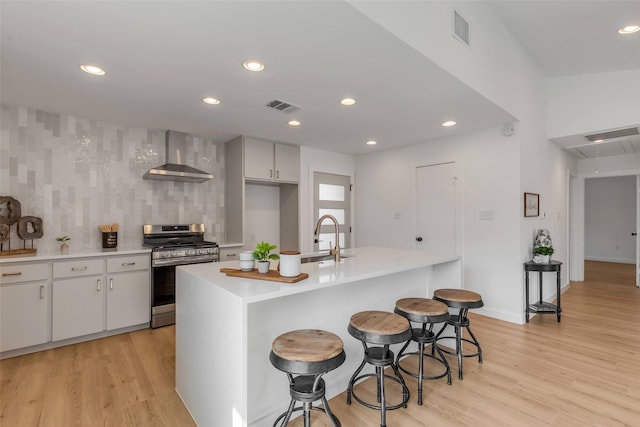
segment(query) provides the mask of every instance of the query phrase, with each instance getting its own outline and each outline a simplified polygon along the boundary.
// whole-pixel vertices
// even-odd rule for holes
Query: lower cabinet
[[[45,343],[48,341],[50,286],[50,281],[45,280],[29,283],[7,284],[0,287],[0,348],[2,352]]]
[[[65,261],[63,265],[54,264],[52,323],[52,340],[55,341],[142,324],[150,321],[150,291],[149,254],[132,256],[108,257],[105,262],[103,258],[91,260],[80,260],[76,263]],[[67,278],[55,277],[57,271],[59,275],[76,275],[80,272],[100,273],[101,274]]]
[[[53,342],[100,333],[131,327],[148,326],[150,319],[150,254],[146,252],[136,254],[101,256],[74,257],[45,261],[20,261],[0,264],[0,353],[24,354],[22,349],[33,347],[26,352],[36,351]]]
[[[105,311],[104,302],[104,276],[94,276],[78,277],[66,279],[53,279],[53,303],[52,312],[53,316],[52,329],[52,340],[56,341],[99,332],[104,331],[104,315]]]
[[[107,330],[111,330],[144,323],[150,321],[150,303],[149,270],[123,273],[109,275],[107,279],[108,286],[106,291],[107,297],[106,308],[107,306],[106,327]]]

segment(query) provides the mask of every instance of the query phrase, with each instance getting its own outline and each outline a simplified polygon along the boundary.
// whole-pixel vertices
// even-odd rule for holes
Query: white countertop
[[[216,286],[242,299],[244,303],[258,302],[347,283],[443,263],[461,259],[457,256],[444,257],[439,255],[422,252],[373,247],[343,249],[342,254],[351,257],[342,259],[337,263],[330,261],[325,261],[301,264],[301,272],[309,274],[308,278],[295,283],[287,283],[227,276],[220,272],[220,268],[239,268],[238,261],[189,265],[177,267],[194,276],[210,282],[212,286]],[[278,261],[273,261],[270,268],[275,270]]]
[[[35,255],[24,255],[6,256],[0,257],[0,264],[6,263],[23,262],[32,262],[41,261],[60,260],[80,258],[106,256],[118,256],[138,254],[150,253],[152,249],[140,246],[137,247],[125,248],[105,249],[99,248],[88,250],[81,250],[83,249],[74,250],[72,246],[68,254],[60,254],[58,250],[49,252],[39,250]]]

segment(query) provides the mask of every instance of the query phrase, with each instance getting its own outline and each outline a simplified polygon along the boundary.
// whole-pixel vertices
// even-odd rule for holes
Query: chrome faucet
[[[331,215],[327,214],[320,217],[316,225],[314,233],[315,241],[317,244],[320,230],[322,223],[325,219],[329,219],[334,222],[335,232],[335,247],[329,251],[332,256],[336,262],[340,261],[339,231],[339,224],[336,218]]]

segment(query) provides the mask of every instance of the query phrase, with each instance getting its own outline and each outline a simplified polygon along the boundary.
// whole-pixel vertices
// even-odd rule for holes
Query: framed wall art
[[[524,192],[524,217],[539,217],[539,194],[534,193],[530,193]]]

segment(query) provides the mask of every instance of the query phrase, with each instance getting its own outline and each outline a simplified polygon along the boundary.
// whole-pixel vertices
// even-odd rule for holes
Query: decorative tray
[[[280,276],[279,272],[275,270],[269,270],[268,273],[258,273],[258,270],[254,268],[253,270],[249,271],[243,271],[239,269],[221,268],[219,272],[225,273],[229,276],[239,277],[262,280],[281,282],[288,283],[294,283],[308,278],[308,273],[301,273],[300,275],[293,277],[286,277]]]

